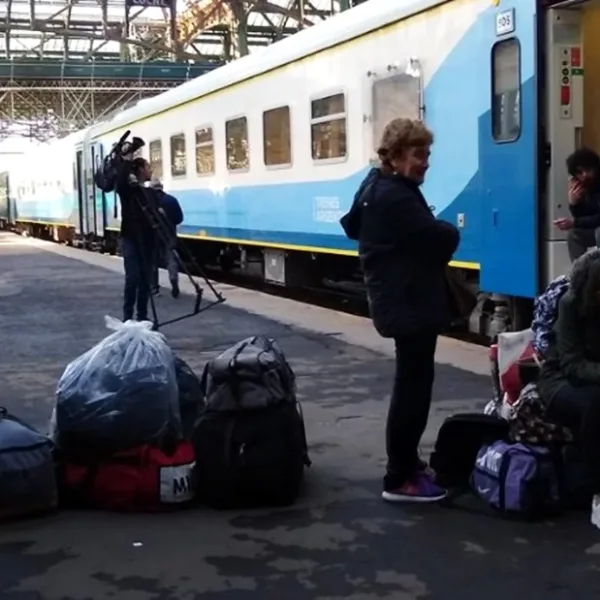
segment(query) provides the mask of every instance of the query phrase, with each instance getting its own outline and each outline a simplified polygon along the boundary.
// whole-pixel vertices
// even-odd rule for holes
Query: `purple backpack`
[[[559,512],[561,507],[560,489],[558,472],[552,455],[548,449],[519,443],[513,444],[502,441],[498,441],[490,445],[483,446],[478,453],[471,479],[471,486],[476,495],[503,515],[530,519],[543,518]]]

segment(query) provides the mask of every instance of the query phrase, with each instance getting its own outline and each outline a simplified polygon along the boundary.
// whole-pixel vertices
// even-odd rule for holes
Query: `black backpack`
[[[292,505],[301,490],[305,466],[310,466],[302,411],[295,394],[295,377],[285,357],[274,340],[261,336],[245,339],[218,356],[206,366],[202,380],[202,386],[206,401],[194,431],[198,496],[200,501],[214,508],[225,509]]]
[[[94,182],[97,188],[106,193],[115,191],[119,165],[117,160],[111,155],[109,155],[104,158],[101,165],[94,174]]]
[[[430,458],[430,466],[435,471],[438,484],[446,488],[468,487],[478,451],[486,444],[490,444],[499,440],[508,440],[509,426],[508,421],[495,416],[486,415],[482,413],[460,413],[449,417],[444,421],[439,430],[433,453]]]
[[[179,405],[182,429],[184,439],[189,440],[193,435],[193,431],[204,404],[204,398],[201,381],[191,368],[184,360],[175,355],[175,366],[179,395]]]

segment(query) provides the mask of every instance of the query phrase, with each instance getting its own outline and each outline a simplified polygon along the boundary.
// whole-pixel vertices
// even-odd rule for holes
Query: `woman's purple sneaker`
[[[400,487],[392,490],[387,490],[382,493],[382,498],[386,501],[394,503],[427,503],[440,501],[446,497],[447,491],[435,484],[432,478],[427,474],[420,472],[412,478],[408,480]]]

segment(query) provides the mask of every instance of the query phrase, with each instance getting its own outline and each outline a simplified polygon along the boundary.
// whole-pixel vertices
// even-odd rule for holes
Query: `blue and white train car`
[[[24,156],[10,172],[10,198],[13,203],[11,220],[16,221],[22,229],[26,229],[35,234],[40,234],[44,227],[55,241],[68,241],[72,240],[78,218],[80,189],[76,176],[76,169],[73,162],[76,146],[83,141],[85,131],[80,131],[50,143],[36,146],[28,152]]]
[[[542,284],[568,267],[564,235],[552,229],[552,219],[566,214],[567,176],[563,160],[578,145],[600,143],[600,119],[591,109],[600,91],[600,77],[582,70],[586,57],[600,56],[600,36],[593,34],[599,12],[591,2],[570,1],[550,8],[532,0],[371,0],[358,7],[124,111],[82,133],[71,154],[51,151],[66,173],[74,169],[75,204],[64,194],[28,208],[27,218],[40,220],[74,226],[78,233],[111,240],[119,228],[119,202],[94,190],[91,169],[127,128],[148,142],[143,152],[166,189],[179,198],[186,218],[178,233],[199,243],[204,251],[216,252],[243,266],[261,264],[266,279],[288,285],[311,277],[344,278],[357,268],[356,245],[345,238],[338,221],[349,207],[356,189],[367,172],[384,125],[395,116],[423,118],[435,135],[431,166],[423,191],[437,215],[458,225],[462,242],[452,265],[477,285],[489,305],[510,306],[514,317],[526,315]],[[487,329],[482,319],[472,319],[473,329]]]

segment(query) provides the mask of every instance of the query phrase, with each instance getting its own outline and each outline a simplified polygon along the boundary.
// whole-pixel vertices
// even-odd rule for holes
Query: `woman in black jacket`
[[[392,502],[429,502],[442,499],[446,492],[435,484],[426,464],[419,460],[418,447],[428,419],[434,376],[434,360],[437,338],[441,328],[449,322],[448,290],[446,286],[445,269],[459,243],[459,232],[452,224],[435,219],[419,188],[427,172],[433,135],[422,122],[405,119],[395,119],[387,125],[383,134],[379,155],[382,160],[382,169],[369,174],[357,203],[360,210],[359,253],[366,284],[372,320],[380,336],[395,339],[396,357],[396,370],[386,429],[388,463],[384,483],[383,499]]]

